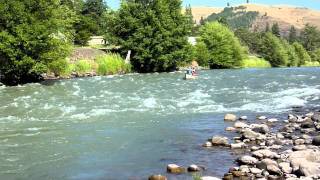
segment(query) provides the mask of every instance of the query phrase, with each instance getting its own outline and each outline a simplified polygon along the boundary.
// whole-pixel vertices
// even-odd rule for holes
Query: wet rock
[[[231,145],[231,149],[240,149],[246,147],[245,143],[241,142],[240,143],[232,144]]]
[[[296,151],[306,150],[308,148],[304,145],[297,145],[292,148],[295,152]]]
[[[259,120],[267,120],[267,117],[265,116],[260,116],[256,118]]]
[[[241,165],[239,169],[241,172],[246,173],[250,173],[250,171],[249,166],[245,165]]]
[[[242,116],[238,119],[241,120],[247,120],[249,118],[246,116]]]
[[[224,116],[224,120],[227,121],[236,121],[237,120],[237,116],[233,114],[227,114]]]
[[[228,173],[224,175],[223,180],[233,180],[233,175],[230,173]]]
[[[165,176],[161,175],[153,175],[149,177],[148,180],[167,180],[167,178]]]
[[[267,122],[269,123],[273,123],[278,122],[278,119],[272,118],[273,119],[268,119]]]
[[[200,178],[202,179],[200,180],[222,180],[219,178],[209,176],[205,176]]]
[[[238,162],[241,164],[249,165],[253,165],[257,163],[259,161],[257,159],[251,156],[246,155],[241,157],[238,159]]]
[[[256,151],[260,149],[260,147],[256,146],[252,146],[251,149],[251,151]]]
[[[259,150],[252,153],[253,156],[261,159],[265,158],[269,158],[273,159],[274,158],[278,158],[279,156],[277,153],[273,152],[268,149],[262,149],[264,150]]]
[[[170,164],[168,165],[167,166],[167,171],[168,173],[179,174],[186,172],[185,168],[179,166],[175,164]]]
[[[236,128],[232,127],[228,127],[227,126],[226,131],[236,131]]]
[[[233,171],[231,172],[234,177],[238,177],[245,176],[245,173],[241,171]]]
[[[318,113],[316,114],[315,114],[311,117],[312,121],[319,122],[320,122],[320,114]]]
[[[278,164],[280,165],[279,166],[282,171],[287,174],[291,174],[292,173],[292,169],[290,165],[290,163],[286,162],[282,162]]]
[[[249,139],[253,141],[254,140],[258,140],[256,139],[262,140],[266,138],[265,136],[259,133],[253,131],[249,129],[246,129],[242,131],[242,138],[245,139]]]
[[[250,127],[253,131],[264,134],[268,133],[270,130],[268,126],[264,124],[251,124]]]
[[[230,145],[228,143],[228,138],[226,137],[214,136],[211,141],[213,146],[226,146]]]
[[[300,127],[303,128],[311,128],[315,127],[314,124],[315,123],[311,120],[307,120],[303,122]]]
[[[279,139],[284,139],[284,138],[283,134],[279,133],[277,133],[276,137]]]
[[[207,142],[201,146],[205,147],[212,147],[213,146],[212,142]]]
[[[249,124],[248,126],[247,124],[243,122],[237,121],[236,123],[235,121],[234,127],[239,129],[248,128],[249,128]]]
[[[312,144],[316,146],[320,146],[320,136],[317,136],[313,138],[312,143]]]
[[[190,172],[196,172],[201,171],[201,168],[198,166],[194,164],[191,165],[186,169]]]

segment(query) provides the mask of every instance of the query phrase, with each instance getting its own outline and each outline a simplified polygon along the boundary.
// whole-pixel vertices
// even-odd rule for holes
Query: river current
[[[260,69],[200,71],[199,79],[187,81],[182,79],[183,73],[137,74],[65,80],[13,87],[0,87],[0,179],[31,179],[35,180],[52,179],[106,179],[111,180],[144,179],[153,174],[166,174],[166,165],[172,163],[187,166],[191,164],[198,164],[209,168],[202,175],[222,176],[233,164],[237,154],[227,149],[222,148],[204,149],[200,145],[214,135],[221,135],[231,137],[235,134],[225,132],[224,128],[233,124],[223,122],[224,113],[234,113],[238,115],[247,115],[252,120],[259,114],[284,120],[287,113],[299,107],[308,108],[320,108],[320,68],[291,68],[289,69]],[[172,179],[192,179],[190,174],[175,176],[168,175]]]

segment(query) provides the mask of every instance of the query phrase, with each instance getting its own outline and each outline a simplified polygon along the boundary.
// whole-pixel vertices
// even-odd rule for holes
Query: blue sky
[[[251,3],[262,4],[276,5],[283,4],[304,7],[320,10],[320,0],[250,0]],[[229,2],[233,5],[242,4],[246,2],[246,0],[183,0],[184,5],[190,4],[193,6],[208,6],[221,7],[225,7],[228,1]],[[107,4],[113,8],[118,8],[120,0],[106,0]]]

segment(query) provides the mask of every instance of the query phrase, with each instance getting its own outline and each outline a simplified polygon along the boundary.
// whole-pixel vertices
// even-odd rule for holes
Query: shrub
[[[98,63],[97,73],[100,75],[107,75],[121,73],[125,73],[130,72],[131,68],[131,66],[130,64],[126,64],[122,57],[121,56],[117,54],[108,54],[110,55],[101,56],[96,59],[97,65]]]
[[[243,60],[242,65],[243,68],[267,68],[271,67],[271,64],[269,62],[262,58],[255,57],[253,56],[252,58],[252,56],[248,58]]]
[[[49,69],[49,71],[55,74],[55,76],[58,76],[67,74],[69,66],[69,61],[68,63],[67,59],[62,59],[54,61],[48,65]]]
[[[301,66],[306,67],[319,67],[320,65],[320,63],[316,61],[310,62],[312,61],[306,61],[308,62],[304,62],[306,63]]]
[[[299,59],[298,66],[304,65],[307,62],[311,62],[311,58],[307,51],[305,49],[300,43],[296,42],[292,44]]]
[[[200,37],[199,42],[205,44],[206,47],[209,53],[209,60],[208,58],[209,63],[212,68],[232,68],[241,66],[241,62],[246,58],[247,54],[246,49],[242,47],[238,39],[230,29],[223,25],[217,22],[208,23],[203,26],[200,31]]]

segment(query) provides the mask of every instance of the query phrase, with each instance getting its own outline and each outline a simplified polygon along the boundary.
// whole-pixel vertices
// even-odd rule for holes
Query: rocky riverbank
[[[221,136],[215,136],[209,139],[203,144],[203,148],[229,148],[235,151],[241,149],[243,153],[235,161],[239,165],[235,167],[230,167],[229,172],[226,173],[222,179],[226,180],[239,179],[279,180],[286,179],[294,180],[299,179],[313,180],[320,179],[320,111],[316,111],[301,115],[289,114],[287,119],[281,119],[269,118],[265,116],[260,116],[256,118],[255,123],[248,123],[251,122],[245,115],[238,118],[235,114],[226,114],[224,120],[230,122],[234,123],[232,127],[227,127],[225,130],[229,132],[235,132],[239,135],[231,139]],[[194,165],[190,165],[187,169],[174,164],[167,165],[167,172],[177,174],[188,172],[198,172],[205,171],[207,168]],[[163,180],[168,179],[164,176],[159,175],[155,176],[150,176],[148,180]],[[193,179],[212,180],[216,180],[221,178],[206,176],[202,177],[198,176]]]

